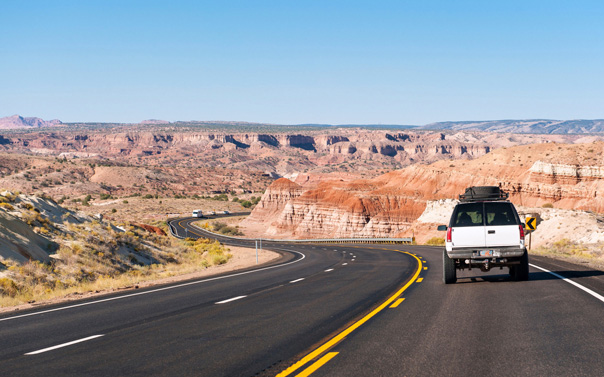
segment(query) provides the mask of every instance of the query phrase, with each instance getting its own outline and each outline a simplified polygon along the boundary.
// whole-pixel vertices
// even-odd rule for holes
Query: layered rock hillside
[[[549,141],[576,142],[585,136],[541,135],[528,135],[521,137],[511,134],[496,134],[468,132],[393,131],[346,128],[323,130],[307,130],[303,132],[250,133],[242,132],[213,132],[190,130],[180,130],[168,125],[151,130],[142,126],[131,128],[65,130],[49,132],[13,132],[0,135],[0,149],[10,153],[21,153],[54,156],[70,159],[77,158],[93,158],[101,160],[119,161],[124,164],[155,166],[196,166],[261,171],[286,176],[299,172],[328,172],[341,171],[373,173],[379,169],[392,170],[416,163],[428,163],[441,160],[470,159],[482,156],[494,149],[505,146]]]
[[[407,235],[416,219],[423,213],[428,201],[451,198],[455,198],[469,186],[498,185],[510,193],[510,200],[517,205],[539,207],[549,203],[556,208],[585,210],[604,213],[604,142],[594,142],[587,144],[574,144],[547,143],[498,149],[475,160],[441,161],[428,165],[414,165],[367,180],[357,180],[350,182],[335,180],[304,186],[305,190],[300,195],[300,186],[288,185],[295,188],[295,194],[288,192],[283,181],[268,188],[258,207],[271,208],[272,217],[256,209],[243,225],[257,229],[267,229],[265,234],[274,236],[313,237],[367,237]]]

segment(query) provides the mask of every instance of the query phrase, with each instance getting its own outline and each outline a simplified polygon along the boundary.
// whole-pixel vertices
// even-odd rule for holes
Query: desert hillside
[[[260,202],[243,225],[251,231],[265,229],[266,236],[321,237],[363,237],[408,235],[430,200],[454,199],[469,186],[498,185],[510,193],[510,200],[520,207],[550,207],[561,209],[590,211],[604,213],[604,142],[594,142],[586,144],[545,143],[497,149],[486,155],[473,160],[441,161],[428,165],[414,165],[370,179],[348,182],[340,180],[322,181],[315,184],[300,185],[283,179],[275,182],[266,191]]]

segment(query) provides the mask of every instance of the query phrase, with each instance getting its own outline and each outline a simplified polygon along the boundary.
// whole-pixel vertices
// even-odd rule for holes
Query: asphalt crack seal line
[[[277,375],[277,377],[284,377],[293,373],[337,344],[354,331],[391,304],[401,296],[401,294],[413,284],[419,276],[423,265],[420,259],[415,255],[411,253],[399,250],[394,250],[414,257],[418,264],[417,269],[411,279],[401,288],[380,305],[362,318],[335,336],[291,366]],[[303,375],[306,371],[306,370],[301,373]],[[312,368],[314,364],[309,367]],[[310,373],[314,371],[313,369]]]

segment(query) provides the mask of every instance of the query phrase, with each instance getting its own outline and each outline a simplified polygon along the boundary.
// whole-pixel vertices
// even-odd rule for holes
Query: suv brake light
[[[447,230],[446,238],[446,242],[452,242],[452,227],[449,227]]]
[[[524,241],[525,237],[525,234],[523,225],[519,225],[520,235],[520,240]]]

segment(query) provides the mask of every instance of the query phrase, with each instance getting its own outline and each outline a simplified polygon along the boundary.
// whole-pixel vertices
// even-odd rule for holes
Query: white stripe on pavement
[[[239,296],[228,299],[214,303],[216,304],[222,304],[230,302],[241,299],[246,297],[248,296]]]
[[[57,349],[83,342],[100,337],[104,336],[104,334],[100,334],[102,335],[96,335],[69,342],[54,346],[39,350],[27,353],[24,355],[33,355],[38,354]]]
[[[537,266],[533,264],[528,264],[531,266],[538,269],[550,274],[568,283],[573,285],[589,294],[603,302],[604,302],[604,296],[601,295],[588,288],[585,287],[575,282],[556,273],[548,270],[544,268]]]

